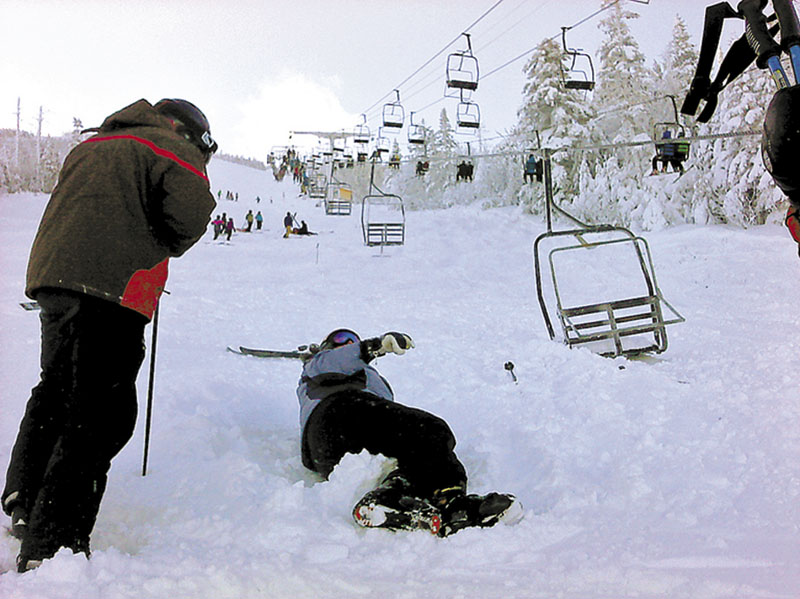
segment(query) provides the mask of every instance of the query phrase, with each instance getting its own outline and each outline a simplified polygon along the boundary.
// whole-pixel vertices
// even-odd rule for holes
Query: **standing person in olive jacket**
[[[168,258],[182,255],[203,236],[215,203],[209,189],[206,165],[217,146],[211,137],[207,119],[197,107],[185,100],[165,99],[154,106],[142,99],[106,118],[96,134],[73,149],[67,156],[34,240],[27,271],[26,294],[41,305],[41,382],[32,390],[12,453],[2,496],[2,509],[12,517],[12,532],[22,540],[17,566],[20,573],[53,556],[62,546],[89,555],[89,540],[98,512],[111,461],[133,435],[137,411],[135,381],[144,356],[144,327],[151,319],[166,281]]]

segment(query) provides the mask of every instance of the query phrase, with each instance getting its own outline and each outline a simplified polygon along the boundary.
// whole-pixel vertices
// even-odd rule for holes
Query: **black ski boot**
[[[490,527],[500,522],[510,525],[519,521],[523,515],[522,506],[514,495],[493,492],[486,495],[468,494],[459,488],[436,492],[433,503],[440,511],[442,516],[442,524],[438,535],[444,537],[468,527]]]
[[[27,531],[28,513],[20,500],[18,492],[13,492],[8,495],[5,500],[3,506],[3,511],[10,515],[11,521],[11,525],[8,532],[17,539],[22,540]]]
[[[27,531],[27,525],[28,515],[22,506],[18,505],[11,509],[11,523],[10,532],[12,536],[20,540],[22,540]]]
[[[378,487],[364,495],[353,509],[353,516],[356,522],[361,526],[369,528],[377,527],[392,530],[425,530],[435,535],[439,534],[441,526],[441,517],[439,511],[425,500],[414,496],[411,492],[409,484],[403,476],[396,472],[391,472]]]

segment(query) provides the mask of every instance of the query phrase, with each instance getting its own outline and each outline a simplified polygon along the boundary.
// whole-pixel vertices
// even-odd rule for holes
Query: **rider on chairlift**
[[[675,141],[662,141],[665,140],[672,140],[672,132],[669,128],[662,132],[661,141],[656,144],[656,153],[652,160],[652,170],[651,175],[657,175],[659,172],[657,163],[661,162],[661,173],[666,173],[668,165],[672,167],[673,172],[685,172],[683,162],[688,155],[689,146],[689,142],[685,140],[683,132],[679,131]]]

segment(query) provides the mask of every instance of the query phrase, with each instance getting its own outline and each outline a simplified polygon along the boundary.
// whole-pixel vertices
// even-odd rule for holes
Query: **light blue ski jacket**
[[[304,366],[296,392],[300,406],[301,434],[312,412],[322,400],[337,392],[348,390],[356,390],[368,393],[390,401],[394,401],[393,392],[389,384],[376,369],[363,360],[361,348],[361,344],[351,344],[319,352],[309,361]]]

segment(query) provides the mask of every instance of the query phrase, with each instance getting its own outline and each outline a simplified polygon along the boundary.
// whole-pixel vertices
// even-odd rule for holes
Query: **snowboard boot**
[[[380,485],[365,495],[355,506],[353,510],[353,517],[358,525],[368,528],[385,528],[391,530],[425,530],[435,535],[439,534],[441,526],[441,517],[439,511],[425,500],[414,496],[406,479],[396,472],[388,475]]]
[[[484,528],[493,526],[499,522],[509,525],[515,524],[522,519],[523,513],[522,506],[514,495],[493,492],[486,495],[466,494],[460,487],[436,492],[434,498],[433,505],[440,510],[442,517],[442,523],[438,535],[444,537],[468,527],[480,527]]]
[[[23,573],[32,570],[36,568],[42,564],[42,560],[29,559],[20,554],[16,559],[17,573]]]

